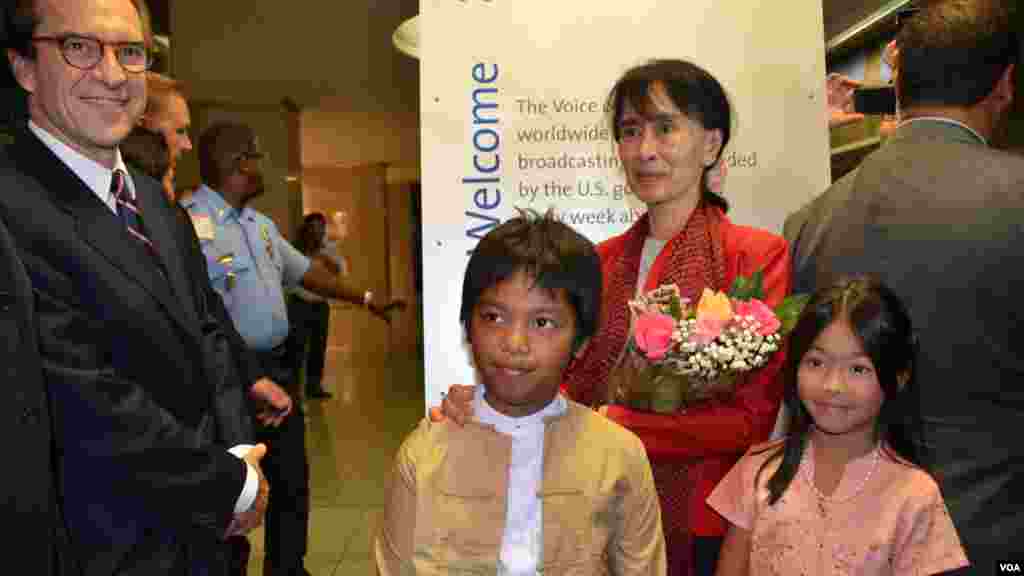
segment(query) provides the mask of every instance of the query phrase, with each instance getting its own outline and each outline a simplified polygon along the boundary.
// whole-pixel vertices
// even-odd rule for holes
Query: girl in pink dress
[[[785,369],[785,402],[790,415],[788,438],[751,448],[711,493],[707,503],[730,522],[716,575],[842,575],[937,574],[969,565],[935,480],[920,465],[920,428],[917,405],[919,392],[912,376],[916,343],[906,308],[886,286],[864,277],[843,281],[814,295],[791,335]]]

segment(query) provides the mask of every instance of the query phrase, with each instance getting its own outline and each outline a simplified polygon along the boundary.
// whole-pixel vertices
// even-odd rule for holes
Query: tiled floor
[[[332,399],[307,401],[307,444],[309,453],[311,481],[311,514],[306,567],[313,576],[372,576],[375,572],[371,554],[371,538],[384,502],[384,489],[393,456],[404,437],[424,414],[424,389],[419,362],[415,357],[405,358],[360,355],[358,362],[340,349],[329,349],[324,380],[325,388],[335,395]],[[261,528],[249,536],[253,549],[249,567],[249,576],[262,576],[263,534]]]

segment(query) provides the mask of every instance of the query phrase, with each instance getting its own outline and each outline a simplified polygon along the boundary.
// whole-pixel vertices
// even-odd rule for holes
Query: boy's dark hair
[[[721,130],[722,142],[715,162],[705,168],[702,177],[702,199],[709,204],[719,207],[724,212],[728,210],[728,202],[721,196],[711,191],[707,185],[707,173],[716,166],[730,140],[731,132],[731,108],[729,100],[721,83],[703,68],[685,60],[662,59],[654,60],[627,70],[614,85],[608,97],[606,105],[614,139],[617,143],[621,136],[618,123],[622,116],[627,101],[636,111],[643,111],[649,106],[650,92],[655,83],[662,83],[675,106],[692,121],[700,125],[706,130]]]
[[[460,318],[468,336],[470,323],[475,306],[481,294],[487,289],[519,272],[524,272],[533,279],[536,286],[548,290],[565,290],[575,313],[576,327],[574,350],[595,333],[599,322],[602,290],[601,263],[593,243],[567,225],[559,221],[551,211],[541,217],[535,211],[520,211],[520,215],[497,226],[482,238],[472,252],[464,277]]]
[[[933,105],[963,107],[973,106],[990,94],[1008,66],[1019,61],[1021,36],[1011,23],[1012,15],[1009,0],[943,0],[924,4],[919,11],[903,23],[897,37],[899,68],[898,82],[900,103],[903,110],[918,105]]]
[[[785,386],[784,403],[789,415],[788,435],[784,443],[762,466],[757,475],[771,462],[781,456],[783,462],[768,481],[769,504],[774,504],[786,490],[796,474],[813,424],[813,419],[799,397],[797,380],[800,363],[820,333],[835,321],[846,321],[857,337],[874,367],[884,398],[877,421],[876,438],[883,442],[883,450],[919,467],[923,467],[920,398],[914,370],[918,346],[907,308],[889,288],[877,280],[866,275],[840,280],[828,288],[817,291],[806,306],[790,336],[784,370]]]

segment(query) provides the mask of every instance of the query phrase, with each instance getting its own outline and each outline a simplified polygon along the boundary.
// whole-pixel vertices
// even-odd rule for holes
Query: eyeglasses
[[[106,46],[110,46],[113,50],[117,61],[126,73],[140,73],[149,69],[153,62],[152,55],[146,47],[144,42],[117,42],[109,43],[93,38],[75,35],[64,35],[62,36],[40,36],[31,38],[33,42],[49,42],[57,44],[62,55],[67,64],[78,69],[88,71],[97,66],[103,58]]]

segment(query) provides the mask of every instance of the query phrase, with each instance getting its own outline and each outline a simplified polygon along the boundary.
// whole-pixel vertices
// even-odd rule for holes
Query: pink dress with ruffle
[[[732,524],[751,532],[750,575],[865,576],[935,574],[969,565],[965,553],[936,483],[926,472],[883,453],[868,481],[863,481],[875,463],[871,453],[848,463],[836,491],[824,501],[808,483],[807,471],[813,470],[813,451],[809,443],[798,472],[788,488],[774,505],[768,506],[767,481],[778,467],[781,458],[772,461],[755,481],[758,470],[782,442],[753,447],[723,479],[708,498],[708,504]]]

